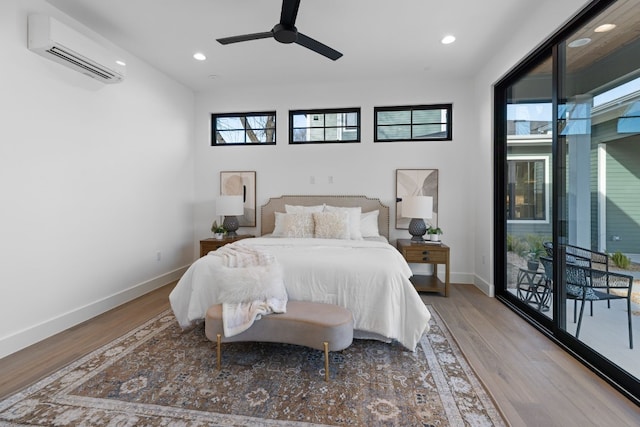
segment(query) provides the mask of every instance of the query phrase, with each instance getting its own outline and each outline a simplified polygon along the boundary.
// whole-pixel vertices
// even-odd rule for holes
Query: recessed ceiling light
[[[580,38],[582,39],[577,39],[573,41],[568,44],[568,47],[572,48],[584,46],[590,43],[592,39],[588,38]]]
[[[455,36],[451,35],[446,35],[441,41],[442,44],[449,44],[453,43],[456,39]]]
[[[599,26],[593,30],[597,33],[606,32],[613,30],[617,26],[614,24],[604,24]]]
[[[116,60],[116,64],[123,66],[126,66],[126,63],[124,61],[120,60]]]
[[[203,61],[206,60],[206,56],[202,53],[200,52],[198,52],[193,55],[193,58],[199,61]]]

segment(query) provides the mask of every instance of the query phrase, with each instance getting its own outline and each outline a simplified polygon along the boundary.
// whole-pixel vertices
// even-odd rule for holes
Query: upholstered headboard
[[[324,204],[332,206],[343,207],[361,207],[363,213],[372,211],[379,210],[378,223],[379,233],[389,240],[389,207],[381,203],[379,199],[362,196],[330,195],[328,196],[316,195],[286,195],[276,198],[270,198],[261,208],[261,234],[263,235],[272,233],[275,226],[275,212],[285,212],[285,204],[290,205],[294,205],[311,206]]]

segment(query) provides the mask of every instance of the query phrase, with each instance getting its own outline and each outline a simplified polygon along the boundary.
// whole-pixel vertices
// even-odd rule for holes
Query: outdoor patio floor
[[[607,301],[594,301],[593,306],[593,316],[590,315],[589,303],[585,304],[584,312],[579,339],[599,353],[640,380],[640,319],[640,305],[632,301],[632,327],[634,342],[634,349],[629,348],[626,299],[611,301],[611,309],[607,308]],[[568,332],[575,336],[577,324],[573,320],[574,300],[567,300],[566,312],[567,318],[566,327]],[[640,291],[640,284],[636,281],[633,288],[634,292]],[[552,317],[552,311],[543,311],[544,316]],[[577,309],[579,314],[581,301],[578,301]],[[538,309],[538,305],[531,303],[532,308]],[[515,294],[515,288],[509,290]]]

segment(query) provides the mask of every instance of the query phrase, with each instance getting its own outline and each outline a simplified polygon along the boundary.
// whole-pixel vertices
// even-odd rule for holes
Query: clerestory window
[[[212,131],[211,146],[227,145],[263,145],[276,144],[276,111],[269,112],[232,113],[218,114],[211,114],[211,121]]]
[[[374,107],[374,114],[375,142],[400,141],[407,141],[414,140],[419,141],[452,140],[452,104],[397,106],[389,107]]]
[[[360,142],[360,108],[347,108],[344,109],[293,110],[289,112],[289,144],[295,144],[326,143],[353,143]]]

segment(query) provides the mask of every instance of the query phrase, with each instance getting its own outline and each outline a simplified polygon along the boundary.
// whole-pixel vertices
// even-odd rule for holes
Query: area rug
[[[502,426],[507,425],[489,395],[468,364],[448,330],[433,308],[429,306],[432,316],[429,332],[424,334],[415,352],[408,351],[399,345],[358,339],[346,350],[330,353],[330,381],[324,381],[324,356],[321,351],[290,345],[263,343],[223,343],[222,370],[217,370],[214,344],[206,339],[203,326],[185,332],[181,331],[172,313],[168,311],[22,391],[0,402],[0,425],[79,426],[293,426],[326,425],[375,426]]]

